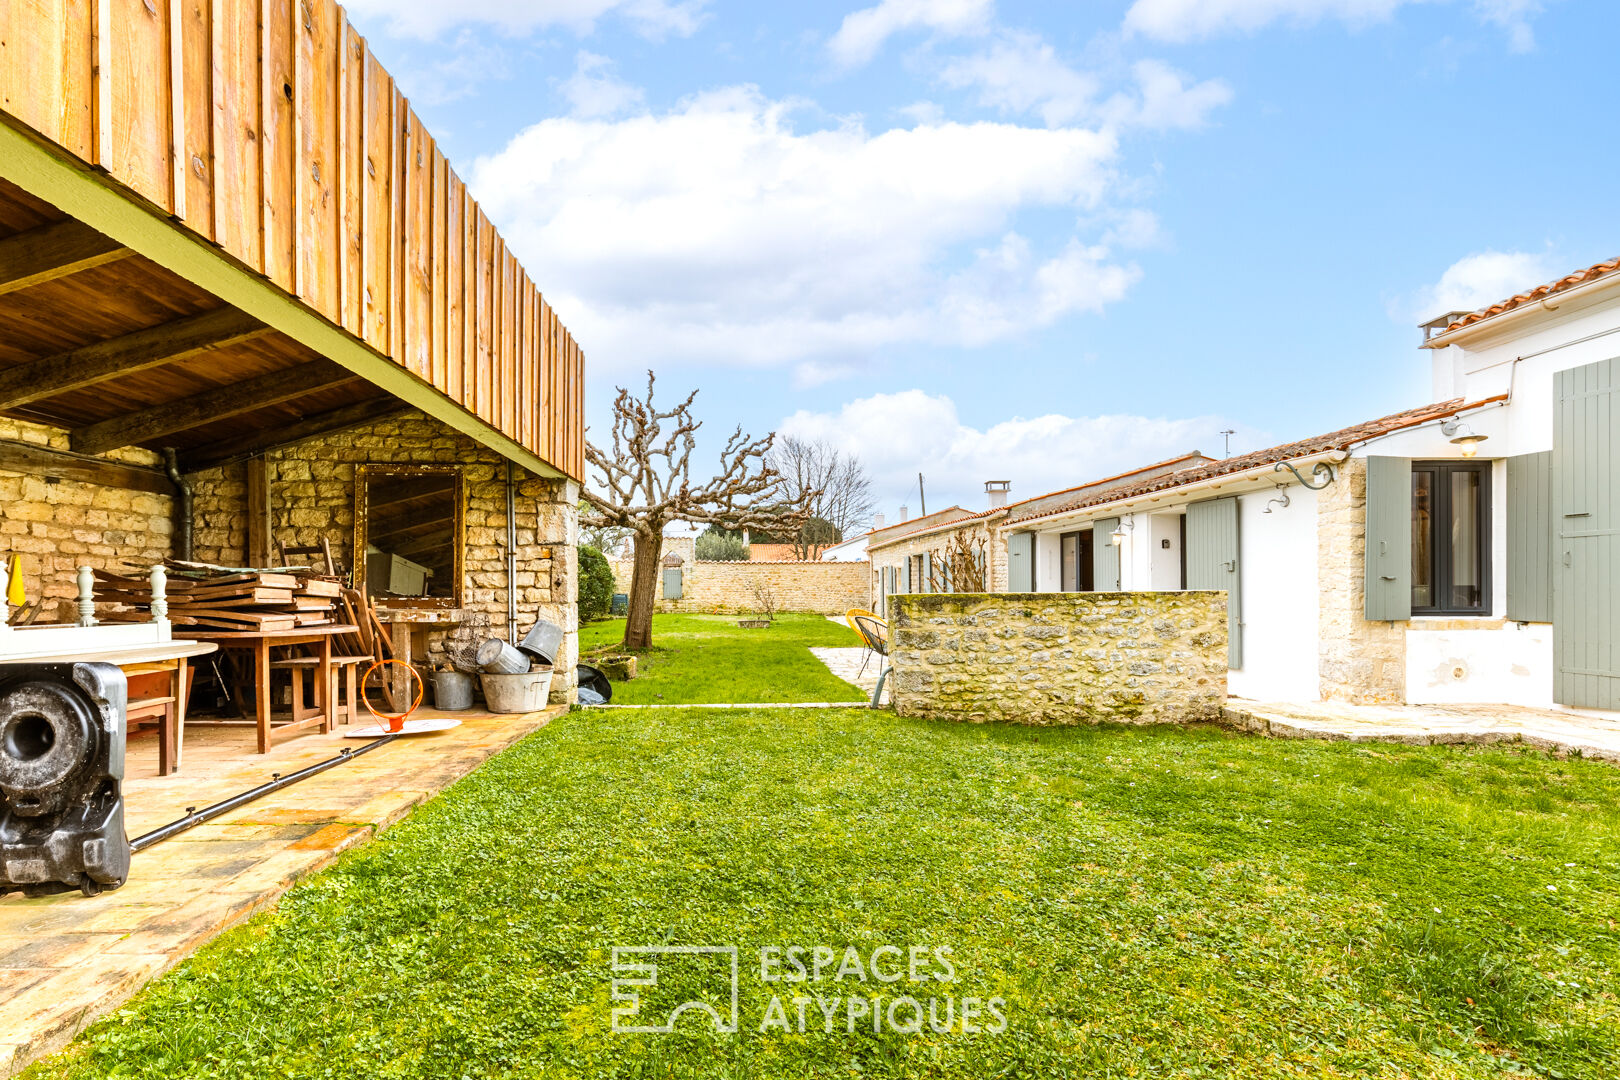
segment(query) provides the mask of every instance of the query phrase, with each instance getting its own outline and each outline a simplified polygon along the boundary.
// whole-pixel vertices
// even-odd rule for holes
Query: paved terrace
[[[75,892],[36,900],[12,894],[0,899],[0,1077],[12,1076],[34,1060],[60,1049],[94,1019],[114,1009],[220,932],[276,901],[294,882],[333,861],[339,853],[370,838],[495,754],[566,710],[559,706],[542,712],[512,716],[420,710],[418,717],[458,716],[464,724],[446,733],[409,737],[287,788],[136,855],[130,882],[90,900]],[[164,778],[156,775],[156,736],[147,732],[131,736],[125,787],[128,832],[134,836],[268,780],[271,772],[289,773],[361,744],[334,734],[297,737],[262,756],[251,752],[252,728],[188,724],[182,770]]]
[[[1265,703],[1232,698],[1223,712],[1226,722],[1242,730],[1276,737],[1340,739],[1395,742],[1416,745],[1511,742],[1598,759],[1620,762],[1620,719],[1578,713],[1505,705],[1410,705],[1360,706],[1329,702],[1311,703]]]

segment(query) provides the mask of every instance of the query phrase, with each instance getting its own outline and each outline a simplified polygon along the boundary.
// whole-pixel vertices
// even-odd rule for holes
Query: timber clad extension
[[[360,404],[366,396],[325,365],[329,360],[419,408],[452,401],[470,419],[443,418],[534,469],[579,478],[583,473],[582,353],[334,0],[82,0],[54,3],[18,1],[0,6],[0,168],[14,211],[0,240],[0,294],[91,273],[102,290],[169,292],[174,285],[152,262],[247,312],[241,333],[261,336],[257,350],[236,339],[244,376],[298,370],[307,400],[280,417],[290,422]],[[165,237],[84,187],[95,182],[199,239],[365,347],[353,350],[260,296],[248,304],[252,283],[229,282],[187,251],[168,258]],[[157,436],[113,442],[118,430],[73,442],[86,449],[150,442]],[[205,298],[191,294],[169,314],[208,315]],[[134,335],[158,326],[142,311],[117,330]],[[411,378],[402,380],[377,361],[389,362]],[[47,423],[81,419],[38,413]]]

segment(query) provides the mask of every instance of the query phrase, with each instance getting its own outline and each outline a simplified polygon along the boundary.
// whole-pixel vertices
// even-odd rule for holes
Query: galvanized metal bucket
[[[440,671],[434,673],[432,677],[435,706],[440,711],[458,711],[470,708],[473,704],[474,692],[474,684],[472,676],[459,671]]]
[[[520,674],[483,674],[481,678],[487,707],[492,713],[507,714],[534,712],[544,708],[548,698],[553,672],[548,668]]]
[[[480,645],[477,654],[477,663],[484,674],[520,674],[529,672],[532,659],[517,648],[498,638],[490,638]]]

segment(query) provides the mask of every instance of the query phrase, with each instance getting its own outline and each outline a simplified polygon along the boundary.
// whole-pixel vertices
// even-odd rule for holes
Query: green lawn
[[[1620,774],[1611,766],[1500,748],[1424,748],[1262,740],[1205,729],[1039,729],[916,722],[862,710],[576,712],[554,722],[161,980],[32,1077],[881,1077],[1388,1077],[1619,1077]],[[613,1033],[613,948],[663,943],[740,946],[740,1032],[722,1036],[689,1012],[672,1035]],[[956,979],[869,983],[825,969],[815,984],[760,981],[759,950],[786,946],[855,948],[864,966],[881,946],[948,948]],[[873,1033],[861,1013],[850,1034],[842,1001],[903,995],[926,999],[1004,998],[1005,1032]],[[667,959],[644,1010],[654,1016],[690,994],[725,1000],[692,957]],[[840,998],[831,1035],[815,1002],[800,1034],[794,996]],[[777,993],[792,1031],[759,1030]],[[892,953],[879,953],[881,971],[903,974]]]
[[[737,626],[738,616],[655,614],[652,649],[638,656],[638,678],[627,683],[614,683],[614,704],[637,704],[858,702],[864,698],[858,689],[835,677],[808,649],[812,646],[858,647],[862,642],[854,632],[819,615],[781,614],[768,629],[742,629]],[[587,624],[580,629],[581,652],[615,651],[624,634],[623,618]]]

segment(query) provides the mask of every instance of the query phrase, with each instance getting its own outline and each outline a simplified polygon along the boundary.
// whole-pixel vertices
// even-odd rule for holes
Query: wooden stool
[[[271,670],[285,670],[291,673],[291,702],[290,709],[292,722],[297,723],[325,715],[326,688],[320,686],[316,675],[320,662],[317,657],[291,657],[270,661]],[[305,706],[303,692],[306,671],[308,673],[313,702],[311,706]],[[330,722],[322,726],[322,732],[330,732]]]
[[[333,724],[351,724],[359,721],[361,708],[357,682],[359,665],[370,665],[373,661],[372,656],[334,655],[331,659],[331,683],[330,692],[334,703],[333,712]],[[340,694],[340,679],[342,688],[345,692]]]

